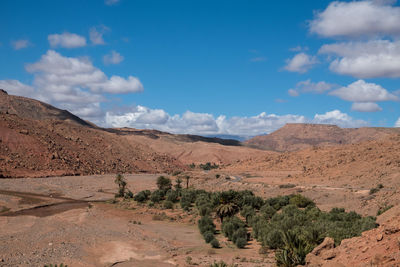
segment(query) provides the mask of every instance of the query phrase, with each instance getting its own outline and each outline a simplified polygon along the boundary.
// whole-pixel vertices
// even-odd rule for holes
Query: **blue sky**
[[[252,136],[271,132],[289,122],[328,123],[344,127],[383,126],[387,127],[400,126],[398,107],[400,84],[400,8],[397,2],[390,0],[333,2],[327,1],[281,1],[154,1],[101,0],[97,1],[0,1],[0,7],[3,14],[0,18],[0,87],[13,94],[35,98],[65,109],[103,126],[116,127],[154,128],[176,133]]]

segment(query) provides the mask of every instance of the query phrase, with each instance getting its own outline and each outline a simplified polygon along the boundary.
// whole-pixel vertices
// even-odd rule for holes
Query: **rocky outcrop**
[[[327,238],[306,257],[306,266],[312,267],[329,266],[355,266],[359,267],[366,266],[400,266],[400,217],[397,216],[384,223],[377,228],[364,232],[361,236],[343,240],[339,246],[335,247],[333,239]]]

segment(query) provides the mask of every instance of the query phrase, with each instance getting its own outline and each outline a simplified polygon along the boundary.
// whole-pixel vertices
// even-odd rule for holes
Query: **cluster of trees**
[[[204,164],[200,164],[199,167],[204,170],[207,170],[218,169],[219,167],[220,166],[214,163],[213,164],[209,162],[208,162]]]
[[[333,237],[337,245],[344,239],[361,235],[362,232],[376,227],[375,217],[363,217],[354,212],[347,212],[343,209],[335,208],[328,212],[324,212],[317,208],[313,201],[299,194],[275,197],[266,199],[256,196],[250,190],[238,191],[231,190],[219,192],[182,188],[181,181],[177,179],[173,187],[170,178],[160,176],[157,180],[158,189],[152,192],[145,190],[138,193],[133,197],[136,202],[149,202],[149,206],[159,202],[165,208],[172,208],[178,201],[183,210],[188,211],[195,209],[201,217],[198,221],[198,227],[206,242],[210,243],[212,247],[220,247],[218,241],[215,237],[217,233],[213,218],[220,220],[222,233],[239,248],[244,248],[251,237],[247,229],[252,228],[252,236],[265,247],[277,250],[276,259],[278,266],[297,266],[305,263],[305,257],[313,248],[321,243],[325,237]]]

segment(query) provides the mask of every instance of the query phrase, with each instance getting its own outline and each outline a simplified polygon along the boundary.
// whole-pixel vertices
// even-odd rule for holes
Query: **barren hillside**
[[[245,142],[247,145],[268,150],[281,151],[294,151],[315,146],[329,146],[343,144],[355,144],[363,141],[380,139],[388,136],[391,134],[400,132],[397,128],[371,128],[367,127],[361,128],[341,128],[335,125],[311,124],[286,124],[285,126],[270,134],[261,136],[257,136]]]

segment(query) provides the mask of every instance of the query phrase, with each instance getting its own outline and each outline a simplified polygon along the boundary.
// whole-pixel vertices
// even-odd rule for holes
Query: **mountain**
[[[21,118],[39,120],[57,120],[64,121],[72,123],[79,125],[92,127],[95,125],[80,118],[65,110],[61,110],[50,105],[37,100],[32,99],[20,96],[16,96],[10,95],[4,90],[0,88],[0,113],[11,114],[16,115]]]
[[[341,128],[335,125],[315,124],[299,124],[294,123],[290,124],[286,124],[285,126],[270,134],[261,136],[257,136],[244,142],[246,145],[263,149],[277,151],[294,151],[316,146],[328,146],[344,144],[352,144],[370,140],[375,140],[384,138],[394,133],[400,133],[399,128],[374,128],[370,127],[356,128]]]
[[[141,130],[129,128],[101,128],[76,116],[65,110],[61,110],[48,104],[39,101],[24,97],[8,95],[6,91],[0,90],[0,177],[37,177],[63,175],[81,175],[111,173],[134,173],[141,172],[160,173],[186,169],[188,164],[197,163],[214,162],[220,164],[227,164],[266,152],[241,146],[240,141],[189,135],[177,135],[154,130]]]

